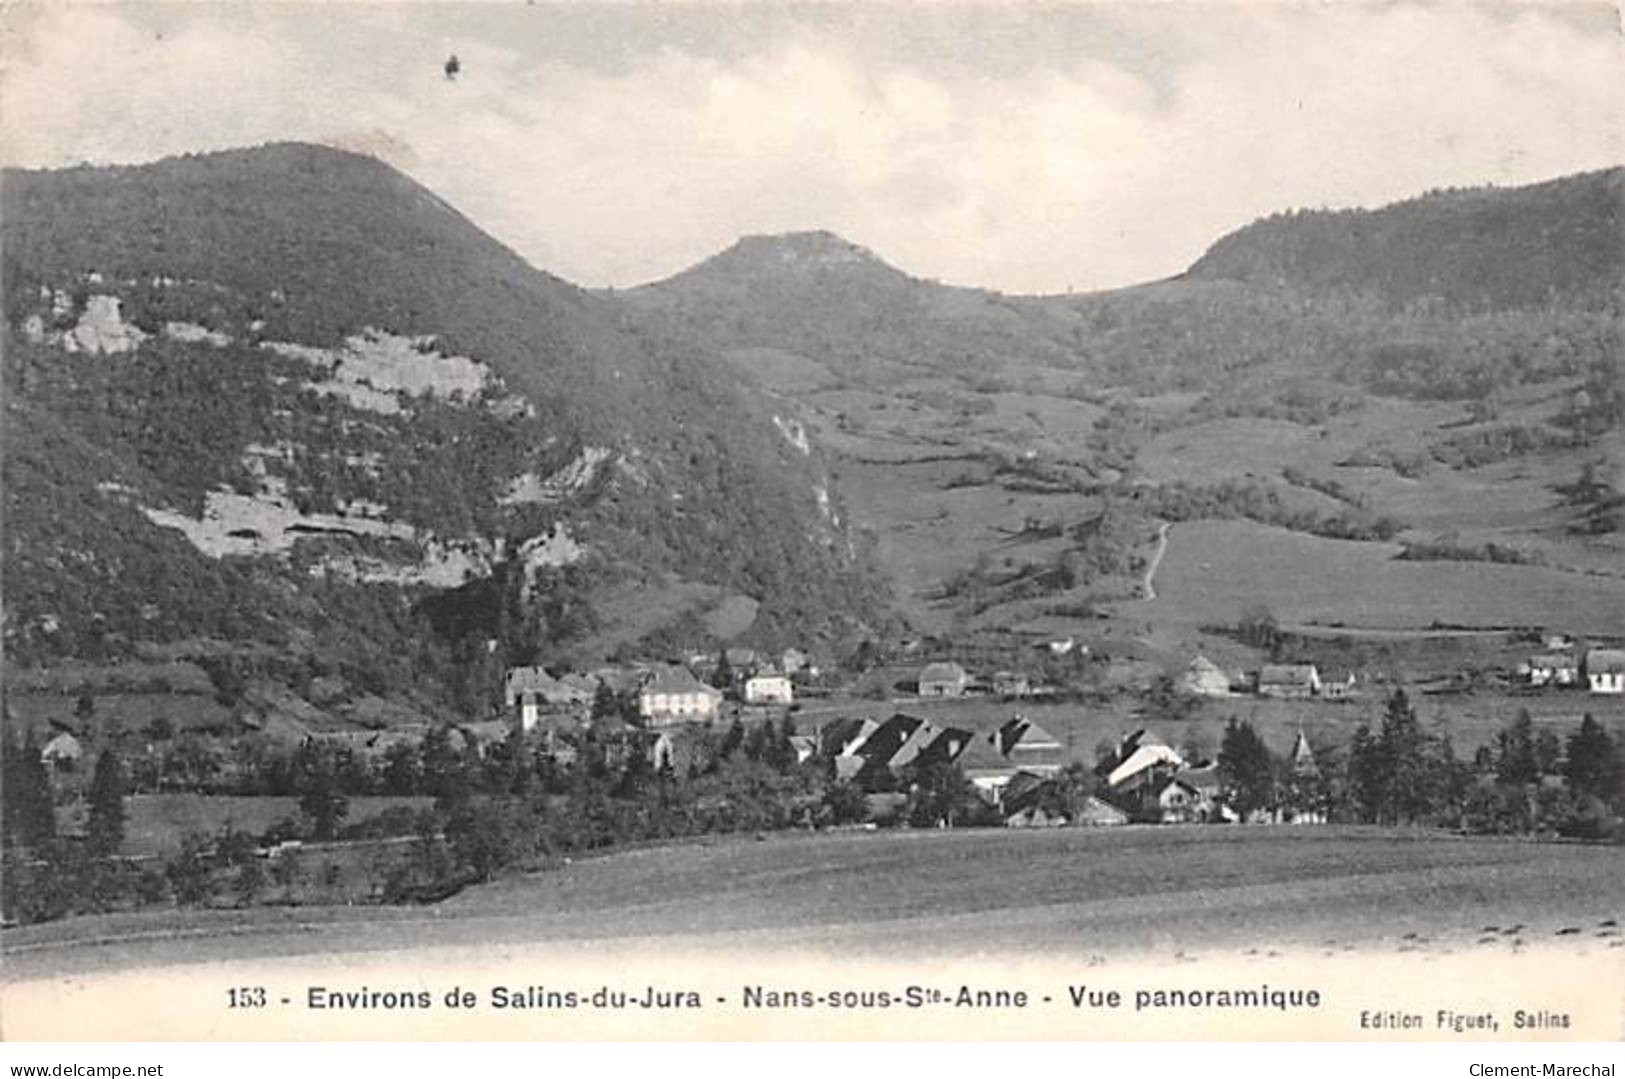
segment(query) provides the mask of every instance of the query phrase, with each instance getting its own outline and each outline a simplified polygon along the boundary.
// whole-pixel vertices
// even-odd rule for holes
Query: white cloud
[[[601,38],[613,64],[537,33],[442,8],[318,9],[209,5],[196,9],[68,8],[9,14],[0,103],[6,161],[33,166],[145,158],[292,137],[378,149],[542,267],[588,285],[629,284],[668,274],[751,232],[830,227],[919,274],[1015,290],[1101,287],[1178,272],[1217,236],[1252,217],[1289,206],[1373,204],[1447,184],[1522,182],[1625,160],[1621,35],[1543,10],[1458,6],[1169,8],[1112,22],[1103,8],[1099,41],[1080,35],[1074,54],[1028,53],[1044,26],[1036,13],[1013,13],[1009,38],[987,35],[983,11],[976,40],[937,33],[929,50],[857,38],[824,13],[816,25],[778,18],[746,47],[704,49],[704,33],[648,31],[638,48]],[[1143,43],[1132,62],[1102,43],[1131,32]],[[465,75],[448,83],[439,64],[455,50]]]

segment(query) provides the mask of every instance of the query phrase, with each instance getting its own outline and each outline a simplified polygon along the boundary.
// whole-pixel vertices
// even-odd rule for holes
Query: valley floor
[[[346,954],[417,955],[451,948],[499,957],[519,948],[578,949],[605,945],[887,958],[1024,955],[1085,959],[1268,955],[1279,950],[1311,954],[1375,953],[1486,954],[1561,944],[1591,955],[1625,947],[1625,856],[1619,848],[1331,825],[1311,828],[1138,827],[1041,831],[859,832],[714,840],[624,852],[474,888],[435,906],[422,908],[262,908],[244,911],[182,911],[93,917],[6,931],[0,939],[8,980],[255,958]]]

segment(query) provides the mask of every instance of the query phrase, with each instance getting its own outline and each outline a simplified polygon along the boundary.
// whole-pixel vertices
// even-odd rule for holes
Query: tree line
[[[354,779],[341,752],[313,741],[298,748],[288,764],[299,813],[256,836],[234,828],[183,837],[177,852],[162,860],[121,859],[128,775],[115,749],[100,754],[89,790],[89,824],[83,837],[58,832],[49,777],[32,735],[10,737],[5,748],[3,900],[6,918],[24,922],[159,904],[212,905],[329,901],[344,888],[344,859],[335,856],[314,867],[299,855],[298,844],[344,841],[371,852],[356,870],[367,878],[348,898],[391,903],[432,899],[512,869],[533,869],[624,846],[702,836],[872,824],[921,828],[999,826],[1005,818],[951,762],[923,760],[897,776],[842,778],[827,755],[800,759],[789,720],[706,730],[679,757],[638,727],[590,728],[570,746],[520,737],[477,755],[438,727],[412,753],[394,752],[384,771],[397,790],[425,795],[424,808],[399,807],[363,821],[349,822]],[[1482,834],[1546,834],[1618,842],[1625,834],[1625,765],[1619,741],[1589,715],[1565,738],[1522,713],[1469,761],[1458,758],[1447,732],[1423,726],[1405,692],[1395,692],[1379,724],[1358,726],[1345,748],[1311,764],[1275,755],[1245,720],[1230,719],[1217,754],[1220,800],[1242,819],[1312,819],[1388,826],[1408,825]],[[1057,817],[1077,819],[1088,798],[1113,798],[1096,771],[1075,763],[1039,786],[1026,803]],[[283,857],[264,857],[268,849],[292,843]]]

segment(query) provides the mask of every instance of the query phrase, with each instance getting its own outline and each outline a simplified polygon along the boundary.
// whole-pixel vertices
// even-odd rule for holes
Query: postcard
[[[0,1035],[11,1041],[1005,1040],[1449,1042],[1615,1041],[1625,1034],[1625,224],[1625,38],[1615,5],[1232,3],[1191,4],[37,4],[0,10],[0,232],[4,376],[4,767]]]

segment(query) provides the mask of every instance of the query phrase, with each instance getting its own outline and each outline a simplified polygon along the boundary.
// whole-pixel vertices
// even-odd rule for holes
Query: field
[[[123,853],[131,855],[165,855],[177,850],[184,836],[191,832],[216,833],[226,825],[258,835],[283,818],[299,818],[298,799],[290,796],[219,796],[196,794],[137,794],[126,798],[127,820]],[[347,823],[356,823],[395,807],[426,808],[432,799],[415,797],[360,796],[351,798]]]
[[[1248,604],[1265,603],[1282,624],[1407,629],[1441,624],[1485,627],[1544,626],[1591,634],[1619,634],[1625,627],[1625,579],[1571,573],[1551,568],[1475,563],[1394,561],[1398,545],[1324,539],[1245,521],[1207,521],[1176,525],[1156,579],[1156,600],[1119,605],[1123,615],[1154,621],[1191,624],[1233,624]]]
[[[883,956],[1028,954],[1060,957],[1234,955],[1277,949],[1335,952],[1504,950],[1564,937],[1588,949],[1619,947],[1616,922],[1625,916],[1625,861],[1617,849],[1354,828],[1129,827],[1046,831],[879,832],[721,839],[624,852],[469,890],[430,909],[272,909],[109,916],[7,931],[3,939],[10,979],[77,969],[345,951],[397,951],[473,945],[500,955],[524,943],[641,940],[662,947],[704,946]]]

